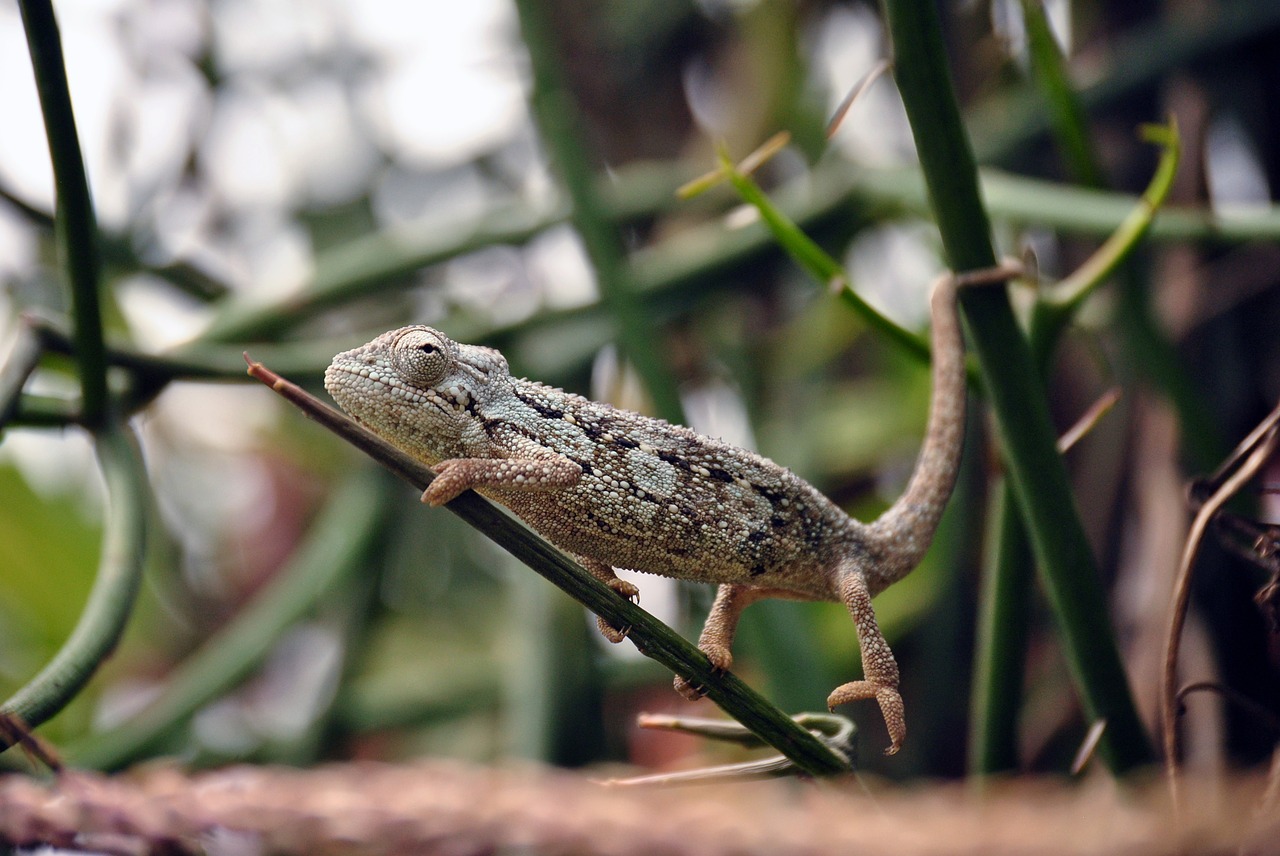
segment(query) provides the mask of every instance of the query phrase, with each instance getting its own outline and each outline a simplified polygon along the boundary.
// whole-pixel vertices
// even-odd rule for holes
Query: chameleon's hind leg
[[[796,598],[795,593],[772,589],[738,584],[721,584],[699,638],[698,647],[708,658],[718,671],[727,671],[733,663],[731,647],[741,613],[746,607],[758,600],[773,597]],[[676,676],[674,683],[675,690],[690,701],[700,698],[706,690],[683,677]]]
[[[843,684],[832,691],[828,698],[829,710],[852,701],[875,698],[879,705],[892,742],[885,754],[896,754],[906,735],[905,713],[903,702],[898,690],[899,682],[899,669],[893,654],[878,625],[863,573],[856,567],[845,567],[838,580],[840,597],[850,612],[856,627],[860,645],[864,679]]]

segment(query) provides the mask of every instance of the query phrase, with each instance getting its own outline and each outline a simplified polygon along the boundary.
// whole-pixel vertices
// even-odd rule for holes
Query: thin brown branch
[[[1174,588],[1161,683],[1161,718],[1165,755],[1164,763],[1169,792],[1176,811],[1183,809],[1179,769],[1180,743],[1178,726],[1177,669],[1181,638],[1189,603],[1192,573],[1205,533],[1218,511],[1256,475],[1270,458],[1280,440],[1276,425],[1280,415],[1279,406],[1259,427],[1266,430],[1255,430],[1208,482],[1216,487],[1196,515],[1189,530]],[[1235,470],[1230,468],[1245,455],[1243,462]]]

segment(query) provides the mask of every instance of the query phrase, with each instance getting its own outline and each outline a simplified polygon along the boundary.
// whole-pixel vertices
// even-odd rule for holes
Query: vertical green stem
[[[1068,661],[1089,717],[1108,721],[1100,751],[1115,771],[1126,771],[1151,760],[1151,748],[1136,712],[1113,635],[1105,630],[1108,611],[1098,572],[1077,514],[1044,395],[1027,342],[1019,332],[1007,295],[995,289],[975,289],[961,296],[1003,446],[1013,487],[1067,650]],[[988,220],[978,190],[977,173],[946,63],[946,51],[934,0],[884,0],[895,56],[895,71],[950,267],[959,272],[991,266],[995,261]]]
[[[1090,187],[1100,188],[1105,185],[1104,173],[1093,149],[1083,106],[1076,96],[1067,71],[1067,67],[1045,11],[1042,0],[1022,0],[1021,4],[1027,37],[1029,58],[1038,87],[1046,99],[1054,136],[1071,174],[1078,181]]]
[[[96,447],[107,491],[107,506],[99,571],[82,614],[67,641],[45,668],[0,707],[0,713],[19,716],[31,728],[43,723],[65,707],[85,685],[116,646],[135,601],[143,571],[149,487],[136,439],[128,428],[111,428],[98,433]],[[0,751],[9,748],[0,742]]]
[[[97,428],[104,422],[107,402],[106,365],[100,308],[98,230],[74,120],[58,27],[50,0],[19,0],[48,140],[56,189],[56,238],[60,259],[69,279],[74,317],[74,341],[82,391],[81,417],[86,427]]]
[[[1018,515],[1013,494],[1005,480],[992,486],[991,525],[992,536],[987,546],[988,561],[982,575],[972,697],[970,739],[968,748],[969,770],[975,774],[988,774],[1018,769],[1018,724],[1022,693],[1025,650],[1029,633],[1029,613],[1033,558],[1025,529]]]
[[[517,0],[516,4],[526,47],[529,52],[533,75],[532,108],[550,157],[564,184],[572,205],[571,221],[581,237],[597,276],[602,299],[614,318],[622,350],[639,373],[659,415],[671,422],[683,423],[683,412],[675,381],[662,356],[656,335],[636,294],[635,284],[623,244],[596,187],[596,165],[582,138],[582,116],[562,77],[553,27],[546,4],[537,0]]]

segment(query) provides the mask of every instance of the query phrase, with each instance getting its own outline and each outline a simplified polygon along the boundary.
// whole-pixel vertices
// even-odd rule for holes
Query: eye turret
[[[403,332],[392,344],[392,359],[395,367],[405,380],[417,386],[425,388],[436,384],[448,374],[454,359],[454,349],[452,341],[438,332],[429,328],[410,328]]]

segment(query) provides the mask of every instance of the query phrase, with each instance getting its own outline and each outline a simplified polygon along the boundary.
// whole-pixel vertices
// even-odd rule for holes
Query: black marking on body
[[[528,395],[522,393],[518,387],[513,387],[513,394],[521,401],[530,407],[545,418],[549,419],[558,420],[563,419],[565,414],[564,410],[548,404],[536,397]]]

